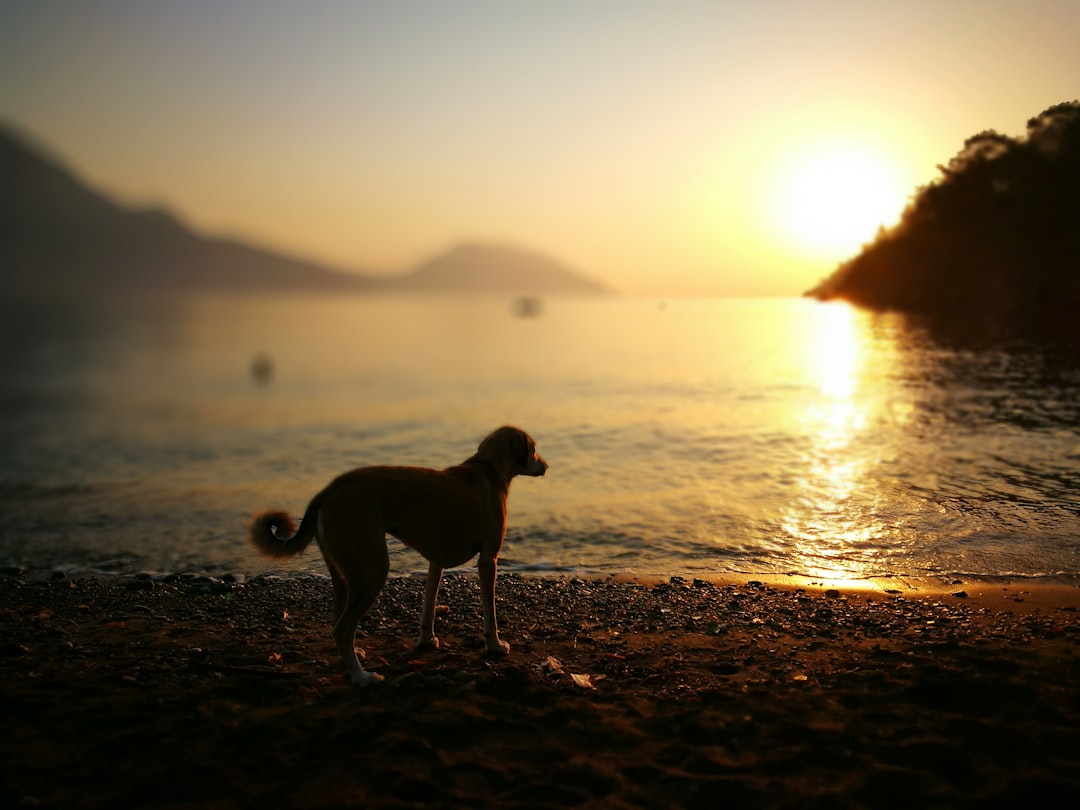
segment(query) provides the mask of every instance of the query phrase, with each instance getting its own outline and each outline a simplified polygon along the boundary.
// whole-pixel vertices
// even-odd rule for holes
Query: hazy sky
[[[233,235],[351,270],[398,271],[463,239],[493,241],[539,250],[628,292],[651,294],[800,294],[896,216],[918,184],[928,182],[968,136],[987,128],[1019,136],[1029,116],[1080,95],[1080,3],[1075,0],[909,0],[889,3],[832,0],[491,2],[198,0],[0,0],[0,118],[36,136],[88,180],[127,202],[166,205],[203,231]]]

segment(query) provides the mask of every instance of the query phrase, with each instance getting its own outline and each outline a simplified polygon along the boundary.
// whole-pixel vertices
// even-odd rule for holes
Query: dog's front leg
[[[488,652],[495,655],[505,655],[509,653],[510,646],[499,638],[496,616],[495,599],[495,584],[497,567],[495,558],[487,558],[482,555],[478,562],[478,569],[484,625],[485,639]]]
[[[439,640],[434,634],[434,620],[437,597],[441,583],[443,569],[434,563],[429,563],[429,566],[420,621],[420,631],[417,649],[439,648]]]

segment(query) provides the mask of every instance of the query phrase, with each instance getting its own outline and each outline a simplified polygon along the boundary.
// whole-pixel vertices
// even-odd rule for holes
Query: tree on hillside
[[[1015,139],[988,129],[967,139],[958,154],[939,168],[940,177],[919,190],[895,227],[881,231],[876,239],[809,294],[821,298],[842,298],[867,307],[977,319],[1002,325],[1003,329],[1023,328],[1034,323],[1074,323],[1080,298],[1080,102],[1074,101],[1053,106],[1028,121],[1026,135]]]

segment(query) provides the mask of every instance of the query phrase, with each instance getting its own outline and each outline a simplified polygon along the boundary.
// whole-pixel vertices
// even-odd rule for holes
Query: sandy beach
[[[436,623],[443,649],[417,654],[413,649],[422,581],[392,578],[360,629],[367,667],[387,677],[383,685],[359,691],[347,683],[328,631],[329,583],[319,578],[122,577],[74,580],[12,571],[0,577],[0,668],[4,725],[0,802],[9,807],[726,807],[1071,807],[1080,789],[1080,588],[1033,593],[1009,584],[979,588],[955,582],[941,590],[851,589],[808,583],[584,580],[500,577],[497,607],[510,656],[492,660],[483,653],[475,577],[448,577]]]

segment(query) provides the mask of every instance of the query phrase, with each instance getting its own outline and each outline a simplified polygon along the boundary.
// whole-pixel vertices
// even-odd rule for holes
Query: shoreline
[[[705,584],[718,588],[756,584],[787,591],[801,590],[813,593],[836,591],[845,596],[860,595],[868,598],[961,599],[983,608],[1021,612],[1068,607],[1080,609],[1080,575],[919,575],[877,576],[860,579],[833,576],[770,572],[756,573],[677,574],[673,575],[627,573],[591,574],[560,571],[507,571],[500,569],[498,578],[551,581],[617,582],[651,587],[670,584]],[[231,573],[212,575],[196,572],[166,572],[154,571],[114,572],[49,568],[37,569],[16,565],[0,567],[0,581],[6,578],[29,582],[68,580],[142,580],[154,583],[196,582],[210,588],[264,579],[276,580],[311,579],[330,582],[326,572],[297,571],[287,565],[251,574]],[[444,579],[475,577],[475,567],[465,567],[445,571]],[[412,580],[425,578],[425,572],[390,573],[388,580]]]
[[[0,700],[9,734],[0,740],[0,799],[10,806],[299,807],[716,807],[996,806],[1038,798],[1042,807],[1070,806],[1080,788],[1080,614],[1072,588],[1066,602],[1012,601],[998,592],[957,597],[921,591],[895,594],[753,580],[717,584],[703,580],[634,581],[501,575],[496,600],[509,656],[489,659],[484,653],[476,576],[448,575],[435,624],[442,648],[417,653],[414,644],[424,579],[414,576],[391,579],[363,621],[357,642],[386,683],[358,691],[348,683],[328,630],[329,583],[317,577],[122,577],[81,579],[0,576]]]
[[[1033,577],[1011,576],[980,577],[922,576],[874,577],[866,579],[852,579],[794,574],[738,575],[727,574],[706,580],[717,586],[742,585],[757,581],[775,588],[826,593],[830,591],[879,599],[895,598],[945,600],[958,598],[971,605],[992,610],[1004,610],[1022,613],[1060,608],[1080,609],[1080,577],[1069,575]]]

